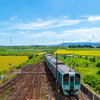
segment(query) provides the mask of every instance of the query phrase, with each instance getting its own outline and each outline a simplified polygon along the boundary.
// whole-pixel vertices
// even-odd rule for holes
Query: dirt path
[[[42,52],[40,53],[37,54],[40,55],[47,53],[45,52]]]

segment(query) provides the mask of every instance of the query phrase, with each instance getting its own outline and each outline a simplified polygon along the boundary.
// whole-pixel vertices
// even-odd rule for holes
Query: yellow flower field
[[[28,60],[28,57],[26,56],[0,56],[0,71],[5,70],[10,68],[9,63],[13,64],[12,65],[12,66],[17,65],[23,63],[23,62]]]
[[[58,53],[59,54],[73,54],[73,53],[76,55],[81,55],[94,56],[100,56],[100,51],[92,51],[80,50],[74,50],[74,53],[73,51],[73,50],[68,50],[62,49],[58,49],[57,52],[56,50],[54,54]]]

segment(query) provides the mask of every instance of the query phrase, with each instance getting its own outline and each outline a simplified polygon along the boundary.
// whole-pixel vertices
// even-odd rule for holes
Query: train
[[[58,65],[57,74],[58,72],[57,79],[58,84],[59,82],[59,86],[60,86],[62,91],[64,95],[68,96],[69,95],[77,95],[80,89],[81,85],[81,77],[80,73],[77,72],[73,69],[69,67],[63,63],[61,61],[57,60],[57,67]],[[56,58],[54,57],[50,54],[45,54],[45,57],[47,66],[53,75],[56,80]]]

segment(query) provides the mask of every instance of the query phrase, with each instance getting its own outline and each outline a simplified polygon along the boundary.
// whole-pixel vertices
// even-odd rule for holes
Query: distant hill
[[[62,43],[57,46],[63,46],[76,45],[80,45],[78,44],[83,45],[89,45],[96,46],[100,46],[100,43],[87,42],[78,42],[74,43],[71,42],[67,43]]]

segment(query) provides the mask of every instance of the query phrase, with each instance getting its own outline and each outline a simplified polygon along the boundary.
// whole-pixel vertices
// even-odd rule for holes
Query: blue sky
[[[57,44],[62,43],[62,40],[64,40],[64,42],[100,42],[100,0],[0,0],[0,45],[10,45],[10,40],[12,37],[12,45],[32,45],[45,44],[43,45],[50,44]]]

